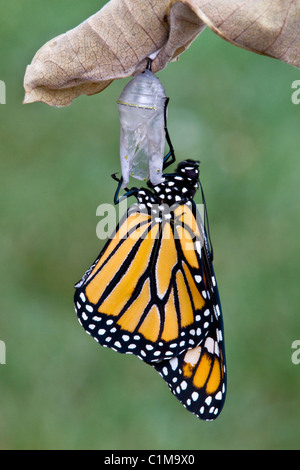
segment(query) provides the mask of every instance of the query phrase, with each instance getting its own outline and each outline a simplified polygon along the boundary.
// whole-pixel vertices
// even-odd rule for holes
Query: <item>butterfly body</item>
[[[162,181],[159,185],[154,186],[148,181],[148,185],[154,193],[154,199],[158,202],[166,204],[170,206],[174,204],[183,204],[189,201],[192,201],[195,194],[199,186],[199,162],[191,160],[187,160],[180,163],[177,168],[176,173],[168,174],[164,174]]]
[[[222,318],[219,300],[206,231],[193,198],[199,186],[199,163],[189,160],[179,163],[176,173],[164,174],[162,182],[155,186],[148,182],[148,188],[134,189],[130,191],[138,201],[130,207],[94,263],[75,286],[75,308],[80,322],[85,329],[96,341],[121,353],[134,354],[155,368],[167,382],[171,390],[186,407],[202,419],[214,419],[220,412],[224,401],[226,376]]]

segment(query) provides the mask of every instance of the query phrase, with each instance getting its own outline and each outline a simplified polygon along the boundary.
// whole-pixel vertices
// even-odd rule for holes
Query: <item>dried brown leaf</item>
[[[152,64],[153,73],[161,70],[171,61],[176,59],[207,26],[224,39],[240,47],[277,58],[300,68],[300,0],[247,0],[215,0],[210,2],[203,0],[110,0],[102,9],[75,28],[46,43],[36,54],[32,62],[27,68],[24,80],[25,94],[24,103],[42,101],[53,106],[65,106],[70,104],[74,98],[82,94],[90,95],[98,93],[108,86],[112,80],[137,74],[145,68],[149,55],[156,54]]]
[[[30,103],[36,101],[41,101],[54,106],[65,106],[71,103],[74,98],[82,94],[92,95],[101,91],[110,84],[113,79],[126,77],[137,74],[147,66],[147,58],[152,54],[159,53],[153,67],[153,71],[159,70],[185,50],[192,41],[205,26],[193,11],[185,5],[173,5],[170,13],[171,4],[170,0],[112,0],[99,11],[75,28],[55,38],[44,45],[36,54],[32,62],[27,68],[24,81],[25,93],[24,103]]]
[[[216,0],[212,1],[202,0],[181,0],[188,6],[216,33],[224,39],[236,45],[254,52],[262,54],[276,58],[296,67],[300,67],[300,0],[274,0],[270,1],[266,0]]]
[[[36,54],[32,62],[27,68],[24,81],[25,93],[25,103],[41,101],[54,106],[65,106],[71,103],[74,98],[82,94],[93,94],[101,91],[110,84],[113,79],[126,77],[132,75],[139,66],[145,68],[147,56],[161,48],[168,39],[168,14],[169,0],[112,0],[103,7],[99,12],[92,16],[75,28],[61,35],[46,43]]]

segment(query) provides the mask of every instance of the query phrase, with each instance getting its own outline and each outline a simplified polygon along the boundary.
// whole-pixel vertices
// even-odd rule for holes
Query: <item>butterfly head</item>
[[[181,162],[180,162],[177,168],[177,173],[187,179],[193,182],[197,182],[199,178],[199,163],[198,161],[190,160],[186,160]]]

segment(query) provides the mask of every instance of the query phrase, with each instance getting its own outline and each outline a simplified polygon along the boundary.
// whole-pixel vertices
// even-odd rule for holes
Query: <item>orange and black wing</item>
[[[202,420],[214,420],[222,410],[226,394],[226,371],[223,341],[221,337],[221,333],[212,322],[210,330],[212,330],[199,346],[188,350],[169,360],[165,360],[158,363],[152,364],[168,384],[171,391],[187,410],[193,413]]]
[[[132,206],[95,262],[75,287],[75,308],[80,322],[88,333],[94,337],[101,345],[109,347],[121,353],[132,353],[147,362],[169,359],[200,344],[208,334],[212,309],[209,299],[210,294],[207,285],[202,253],[204,242],[204,233],[193,204],[180,204],[171,210],[163,211],[155,216],[139,210],[138,205]]]
[[[226,367],[225,354],[223,321],[218,291],[212,265],[207,258],[207,253],[204,249],[203,254],[205,258],[206,272],[208,283],[208,289],[210,296],[211,312],[208,318],[209,325],[206,337],[202,341],[197,347],[190,349],[171,359],[162,361],[151,365],[155,368],[167,383],[171,391],[187,410],[193,413],[202,420],[214,420],[220,413],[223,407],[225,399],[227,386],[226,381]]]

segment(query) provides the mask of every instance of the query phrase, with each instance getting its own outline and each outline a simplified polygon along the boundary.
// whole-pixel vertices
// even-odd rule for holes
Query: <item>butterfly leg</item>
[[[119,197],[119,195],[122,185],[123,181],[123,177],[119,178],[115,175],[118,173],[115,173],[110,176],[114,179],[114,180],[118,182],[118,184],[114,197],[114,203],[115,205],[119,204],[120,200],[124,198],[126,198],[137,193],[138,192],[138,188],[131,188],[133,189],[123,188],[127,191],[123,196]]]
[[[164,112],[164,127],[166,139],[167,143],[169,147],[169,151],[167,155],[164,157],[163,164],[163,169],[165,169],[170,165],[175,162],[176,159],[174,150],[170,137],[167,126],[167,105],[168,107],[169,98],[166,98]]]

